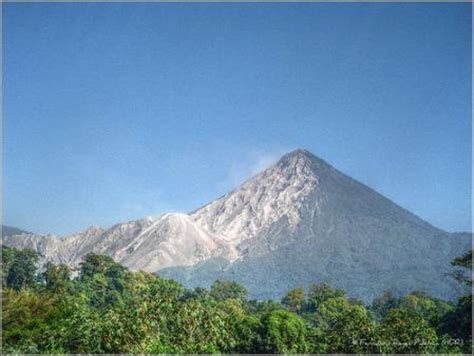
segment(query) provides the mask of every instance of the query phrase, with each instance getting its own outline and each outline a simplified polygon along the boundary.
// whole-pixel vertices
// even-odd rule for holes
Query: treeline
[[[38,271],[38,255],[35,251],[2,247],[3,353],[471,353],[471,317],[472,295],[462,297],[455,303],[439,300],[419,292],[402,297],[395,297],[388,292],[374,300],[370,306],[348,298],[344,291],[332,288],[325,284],[314,284],[308,290],[296,289],[289,292],[280,302],[248,300],[245,288],[232,281],[216,281],[209,290],[199,288],[188,290],[172,280],[164,280],[150,273],[129,271],[109,257],[91,254],[87,255],[74,275],[67,266],[47,263]],[[455,278],[470,287],[471,280],[462,270],[472,270],[472,252],[453,261]]]

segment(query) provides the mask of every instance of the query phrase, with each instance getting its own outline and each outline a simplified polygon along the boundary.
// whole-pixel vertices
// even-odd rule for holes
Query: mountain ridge
[[[15,227],[6,225],[2,225],[1,227],[2,231],[2,238],[13,235],[24,234],[31,234],[31,232],[26,231],[22,229]]]
[[[276,163],[250,178],[226,194],[188,214],[168,213],[155,218],[148,218],[115,225],[109,229],[93,228],[60,240],[51,237],[43,239],[37,235],[20,235],[9,237],[4,243],[18,247],[32,247],[56,262],[77,265],[84,254],[91,252],[109,255],[131,269],[142,269],[181,281],[188,287],[207,286],[211,279],[236,279],[248,286],[252,295],[261,298],[274,298],[292,287],[318,280],[323,280],[346,289],[356,297],[368,300],[383,290],[391,288],[404,293],[412,289],[424,289],[435,295],[451,299],[460,294],[445,276],[449,271],[451,259],[463,253],[472,237],[460,234],[456,240],[453,235],[435,227],[369,187],[339,171],[328,163],[304,149],[297,149],[282,156]],[[434,278],[434,287],[414,276],[415,271],[426,280]],[[213,263],[225,259],[229,264]]]

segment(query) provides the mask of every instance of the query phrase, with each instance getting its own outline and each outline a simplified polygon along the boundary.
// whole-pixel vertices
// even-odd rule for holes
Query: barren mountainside
[[[450,270],[450,261],[465,252],[471,245],[471,234],[451,234],[434,227],[366,186],[350,178],[305,150],[297,150],[283,156],[278,162],[250,179],[226,195],[189,214],[165,214],[159,217],[118,224],[107,230],[93,227],[81,233],[60,239],[54,236],[41,236],[27,233],[5,237],[4,244],[18,247],[31,247],[56,262],[77,265],[86,253],[91,252],[109,255],[132,270],[141,269],[179,280],[188,287],[209,286],[216,278],[237,280],[247,286],[253,298],[278,298],[291,288],[324,281],[348,291],[350,296],[368,300],[388,289],[398,293],[406,293],[413,290],[423,290],[435,296],[452,299],[460,294],[457,284],[446,275]]]

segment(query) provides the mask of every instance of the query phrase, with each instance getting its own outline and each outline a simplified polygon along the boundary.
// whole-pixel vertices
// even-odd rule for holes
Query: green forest
[[[2,246],[3,353],[471,353],[472,343],[471,313],[472,295],[468,294],[455,302],[440,300],[418,291],[399,298],[386,291],[369,305],[348,297],[345,292],[323,283],[289,291],[280,301],[263,301],[249,300],[246,289],[234,281],[215,281],[210,289],[198,288],[190,291],[175,281],[163,279],[154,274],[130,271],[106,256],[88,254],[76,270],[49,262],[38,268],[39,255],[31,249],[20,250]],[[453,276],[471,292],[472,251],[453,260]]]

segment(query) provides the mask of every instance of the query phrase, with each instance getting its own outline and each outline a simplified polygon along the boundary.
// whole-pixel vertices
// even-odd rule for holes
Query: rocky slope
[[[108,255],[133,270],[142,270],[153,272],[165,267],[176,266],[188,266],[218,255],[230,256],[225,243],[221,243],[219,238],[203,229],[192,221],[188,214],[165,214],[157,218],[150,218],[118,224],[107,230],[92,226],[83,232],[62,238],[51,235],[44,235],[24,234],[11,236],[4,239],[5,245],[21,248],[31,247],[41,253],[43,261],[50,260],[56,263],[66,263],[76,268],[84,255],[90,252]]]
[[[141,269],[177,279],[189,287],[207,286],[216,278],[241,281],[255,298],[277,298],[290,288],[324,281],[347,290],[351,296],[369,300],[388,288],[401,294],[418,289],[442,298],[455,298],[460,292],[456,283],[446,276],[450,269],[450,261],[467,250],[471,243],[471,234],[450,234],[432,226],[366,186],[350,178],[305,150],[297,150],[282,157],[278,162],[224,196],[189,214],[170,214],[117,225],[105,231],[99,228],[92,228],[82,233],[61,239],[55,237],[25,234],[8,237],[5,241],[7,245],[35,248],[45,256],[59,262],[77,265],[83,255],[88,252],[107,254],[131,269]]]

